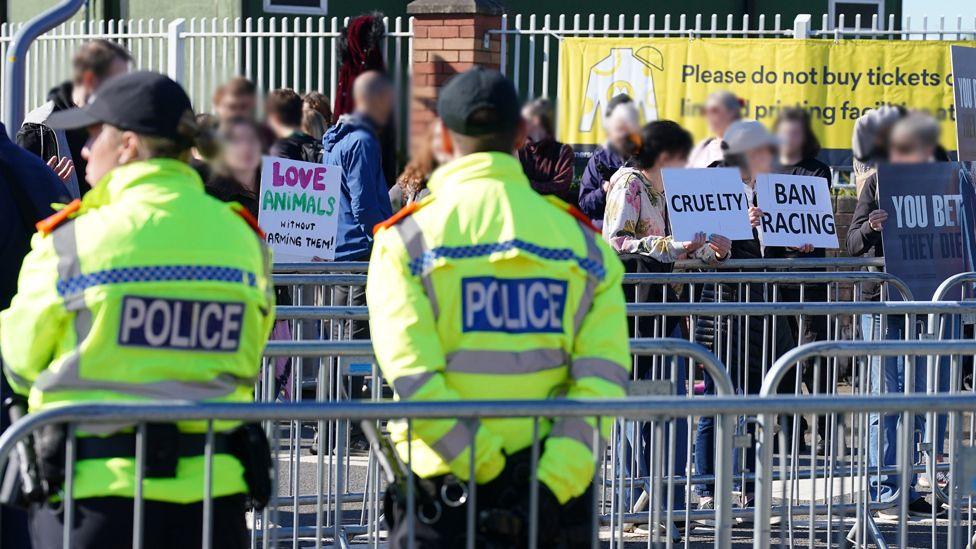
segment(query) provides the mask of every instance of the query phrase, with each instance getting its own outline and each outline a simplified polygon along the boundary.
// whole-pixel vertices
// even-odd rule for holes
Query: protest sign
[[[817,248],[838,248],[838,243],[829,188],[826,179],[818,177],[777,174],[764,174],[756,178],[757,204],[763,212],[760,235],[764,246],[778,246],[801,247],[806,244],[811,244]]]
[[[337,167],[273,157],[265,156],[262,163],[260,193],[259,225],[266,234],[267,243],[273,248],[276,262],[305,262],[334,259],[336,244],[341,168]]]
[[[940,283],[952,275],[965,271],[961,216],[962,200],[959,181],[960,165],[948,162],[921,164],[880,165],[878,172],[879,207],[889,214],[883,226],[882,237],[886,271],[902,279],[909,287],[916,300],[929,300]]]
[[[956,118],[955,122],[959,160],[976,162],[976,47],[951,46],[951,63],[954,82],[954,99]]]
[[[771,125],[785,107],[800,107],[810,114],[813,128],[831,165],[850,164],[851,135],[856,121],[866,110],[889,104],[927,111],[943,124],[943,145],[950,150],[956,150],[953,122],[953,90],[947,41],[893,40],[793,40],[745,38],[699,38],[630,37],[626,38],[565,38],[559,43],[558,140],[572,145],[577,152],[590,151],[607,140],[602,122],[608,100],[620,92],[632,96],[644,123],[658,119],[673,120],[690,131],[699,140],[709,136],[703,103],[712,91],[728,89],[744,101],[742,116]]]
[[[732,240],[746,240],[754,238],[748,218],[749,202],[745,194],[739,170],[734,168],[710,168],[706,169],[663,169],[662,173],[667,201],[668,214],[673,238],[678,241],[690,241],[699,232],[721,235]]]

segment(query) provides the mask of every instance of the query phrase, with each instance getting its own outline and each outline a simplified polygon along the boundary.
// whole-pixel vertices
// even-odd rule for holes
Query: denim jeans
[[[868,463],[870,470],[870,489],[872,498],[880,502],[890,502],[899,500],[900,474],[876,474],[877,467],[888,467],[897,465],[898,432],[902,425],[903,414],[885,414],[871,413],[869,417],[868,450]],[[885,357],[882,364],[882,357],[872,355],[869,359],[870,394],[901,393],[906,391],[905,356]],[[925,415],[915,415],[912,430],[912,463],[918,463],[917,443],[930,438],[926,430],[931,427],[925,420]],[[864,315],[861,319],[862,338],[866,340],[881,340],[882,319],[880,315]],[[927,357],[918,355],[915,359],[914,381],[910,391],[924,393],[927,389]],[[889,317],[883,339],[888,340],[905,340],[904,319],[900,317]],[[937,415],[934,454],[942,453],[946,431],[946,415]],[[949,391],[949,362],[947,357],[940,357],[938,372],[938,391]],[[922,497],[915,489],[917,475],[912,473],[909,483],[909,503]],[[922,332],[921,327],[916,325],[916,337]]]

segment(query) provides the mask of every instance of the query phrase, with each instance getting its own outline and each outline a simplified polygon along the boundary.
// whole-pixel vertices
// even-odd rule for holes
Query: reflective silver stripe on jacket
[[[575,337],[580,331],[582,324],[592,305],[599,280],[591,274],[588,273],[584,290],[574,317]],[[579,226],[584,236],[587,247],[587,258],[602,267],[603,265],[603,258],[602,253],[596,241],[596,236],[591,229],[580,222]]]
[[[548,438],[567,438],[578,441],[586,447],[592,449],[596,439],[597,445],[597,450],[601,449],[605,443],[602,437],[598,437],[597,429],[582,418],[571,417],[573,418],[560,418],[554,423]]]
[[[458,420],[452,428],[444,435],[430,446],[446,463],[450,463],[459,456],[466,449],[471,445],[474,435],[477,431],[480,425],[478,421],[471,422]]]
[[[509,374],[531,374],[568,365],[568,355],[561,349],[534,349],[522,351],[461,350],[448,355],[446,370],[453,373],[496,374],[500,375]]]
[[[407,216],[400,221],[396,226],[398,233],[403,241],[407,252],[411,260],[421,258],[428,249],[426,241],[420,226],[412,216]],[[435,320],[439,317],[439,309],[430,272],[424,272],[419,275],[432,308]]]
[[[145,383],[137,383],[82,379],[80,375],[81,347],[90,334],[93,320],[91,312],[85,301],[84,291],[64,296],[64,305],[67,311],[74,313],[73,323],[76,340],[75,347],[70,351],[57,369],[48,368],[38,375],[33,387],[43,391],[78,390],[103,390],[156,399],[177,399],[206,400],[227,396],[242,386],[250,387],[254,379],[244,379],[225,373],[206,381],[161,381]],[[57,269],[59,278],[66,280],[81,274],[80,259],[77,248],[75,219],[67,221],[52,232],[53,245],[58,259]]]
[[[397,378],[392,382],[394,390],[401,399],[410,399],[434,376],[436,372],[430,371],[424,371],[419,373],[404,375]]]
[[[570,372],[571,376],[576,380],[586,377],[596,377],[618,386],[624,387],[630,378],[628,370],[617,363],[604,359],[587,357],[574,360]]]

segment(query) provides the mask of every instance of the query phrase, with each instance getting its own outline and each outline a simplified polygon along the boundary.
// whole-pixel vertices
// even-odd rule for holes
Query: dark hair
[[[474,136],[467,136],[451,131],[451,137],[461,154],[465,155],[480,152],[498,152],[511,153],[515,147],[515,142],[518,131],[517,127],[510,130]],[[492,109],[479,109],[468,116],[468,123],[477,126],[484,126],[497,121],[497,113]]]
[[[94,39],[83,44],[74,55],[72,62],[74,82],[79,83],[85,72],[91,72],[100,79],[107,77],[113,63],[120,60],[128,63],[132,61],[131,54],[123,47],[114,41],[103,39]]]
[[[529,115],[538,119],[540,124],[547,134],[551,136],[555,133],[554,124],[554,115],[552,105],[548,98],[538,98],[526,104],[526,109]]]
[[[303,102],[301,98],[294,90],[287,88],[271,91],[267,98],[265,107],[266,113],[269,117],[274,117],[278,119],[280,123],[290,127],[300,127],[302,120],[302,114]]]
[[[605,117],[609,117],[613,111],[617,106],[621,104],[632,103],[633,99],[628,95],[624,93],[616,95],[609,100],[606,107],[605,112]]]
[[[800,124],[803,132],[802,159],[809,159],[817,157],[821,150],[821,144],[812,129],[811,119],[808,112],[799,108],[794,107],[782,110],[774,124],[774,131],[778,130],[781,123],[786,122],[794,122]]]
[[[215,104],[219,103],[225,96],[256,95],[257,91],[255,84],[246,78],[238,76],[231,79],[216,88],[211,101]]]
[[[256,138],[260,143],[262,139],[262,131],[261,127],[255,120],[245,117],[236,117],[220,122],[215,133],[222,148],[230,139],[233,129],[240,126],[248,127],[254,133]],[[213,165],[215,174],[230,177],[230,174],[225,165],[222,155],[215,154],[206,158],[214,160]]]
[[[639,134],[634,134],[628,142],[629,165],[639,169],[648,169],[654,165],[662,153],[670,153],[688,156],[693,146],[693,140],[691,134],[674,121],[666,120],[657,120],[647,124],[640,130]]]
[[[191,148],[196,148],[201,157],[210,159],[216,156],[219,150],[219,146],[214,126],[208,125],[204,119],[200,119],[189,109],[184,112],[178,124],[177,131],[180,136],[178,139],[140,134],[139,136],[143,146],[143,150],[149,158],[169,158],[187,161]]]
[[[302,97],[305,108],[319,112],[327,125],[330,125],[333,120],[333,114],[329,97],[322,93],[315,91],[310,91]]]

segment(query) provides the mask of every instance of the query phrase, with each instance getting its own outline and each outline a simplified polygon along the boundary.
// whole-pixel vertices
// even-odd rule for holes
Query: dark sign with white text
[[[963,249],[962,198],[960,194],[960,167],[957,163],[938,162],[934,163],[903,165],[880,165],[878,173],[878,185],[879,207],[889,214],[882,233],[886,272],[895,275],[907,284],[916,300],[929,300],[938,286],[948,277],[966,270]]]

